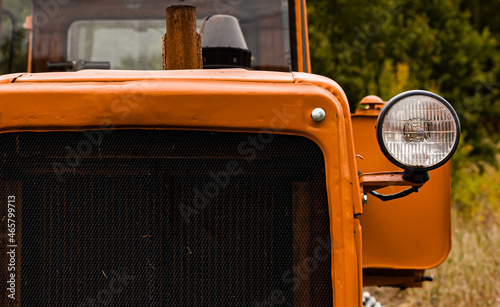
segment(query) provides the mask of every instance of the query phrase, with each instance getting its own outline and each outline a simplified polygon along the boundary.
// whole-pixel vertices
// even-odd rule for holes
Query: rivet
[[[313,110],[311,114],[312,119],[317,122],[320,122],[324,120],[326,116],[325,110],[321,108],[317,108]]]

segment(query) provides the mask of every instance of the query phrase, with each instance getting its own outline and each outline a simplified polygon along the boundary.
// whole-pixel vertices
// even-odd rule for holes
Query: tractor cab
[[[162,70],[162,37],[166,31],[165,8],[174,5],[191,5],[196,7],[197,12],[196,21],[198,31],[206,33],[203,47],[206,54],[204,67],[243,67],[255,70],[278,71],[308,71],[307,38],[305,24],[305,11],[302,1],[265,0],[249,1],[201,1],[193,0],[181,1],[177,0],[159,1],[127,0],[57,1],[33,1],[33,13],[28,23],[31,30],[30,57],[29,71],[34,72],[61,71],[70,71],[86,69],[139,70]],[[249,61],[242,63],[238,61],[220,63],[222,56],[211,56],[211,48],[231,47],[231,43],[223,40],[235,32],[241,33],[237,48],[248,52]],[[233,17],[236,22],[230,23],[220,22],[221,17]],[[204,20],[208,21],[203,29]]]

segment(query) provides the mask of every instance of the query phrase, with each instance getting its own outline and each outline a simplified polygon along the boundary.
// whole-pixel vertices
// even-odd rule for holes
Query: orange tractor
[[[305,1],[297,0],[162,0],[35,0],[25,26],[30,35],[28,72],[0,76],[0,185],[2,306],[363,306],[362,286],[418,287],[428,279],[424,271],[441,264],[451,249],[450,160],[458,144],[461,128],[454,109],[442,97],[426,91],[403,92],[386,103],[376,96],[366,96],[356,114],[351,115],[347,98],[341,87],[331,79],[311,74]]]

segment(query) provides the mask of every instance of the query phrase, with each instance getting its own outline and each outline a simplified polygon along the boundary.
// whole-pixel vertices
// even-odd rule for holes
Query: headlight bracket
[[[423,184],[427,182],[430,178],[429,172],[427,171],[423,171],[411,169],[406,169],[403,173],[403,179],[406,181],[413,183],[419,184]]]

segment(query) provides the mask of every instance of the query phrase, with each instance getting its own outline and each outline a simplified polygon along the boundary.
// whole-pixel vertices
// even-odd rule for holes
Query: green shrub
[[[453,164],[452,185],[453,191],[452,195],[453,205],[459,218],[463,218],[472,222],[493,222],[497,223],[500,219],[500,169],[491,164],[487,163],[483,161],[475,162],[469,159],[469,155],[473,150],[473,146],[469,144],[462,142],[453,159]],[[494,158],[499,166],[500,163],[500,155],[498,152]]]

